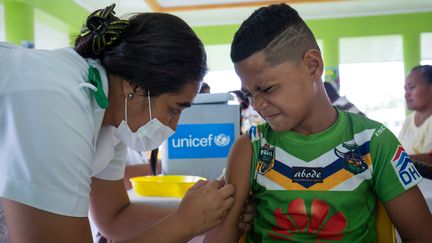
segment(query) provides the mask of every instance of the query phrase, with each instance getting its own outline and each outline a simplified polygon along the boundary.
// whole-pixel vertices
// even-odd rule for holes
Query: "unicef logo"
[[[174,148],[179,148],[200,147],[211,147],[215,145],[219,147],[224,147],[230,144],[230,136],[222,133],[220,134],[215,136],[214,134],[208,134],[207,136],[203,137],[195,137],[190,134],[186,137],[181,138],[171,139],[171,146]]]
[[[226,146],[230,143],[230,137],[224,134],[220,134],[214,137],[214,141],[216,145],[221,147]]]
[[[224,123],[220,124],[178,124],[176,133],[167,140],[168,159],[179,159],[212,158],[226,158],[229,152],[231,146],[235,140],[236,137],[234,132],[235,128],[234,124],[228,123]]]

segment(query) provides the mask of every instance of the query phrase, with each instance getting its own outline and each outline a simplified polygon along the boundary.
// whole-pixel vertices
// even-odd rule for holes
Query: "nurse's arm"
[[[47,212],[10,200],[0,198],[4,208],[8,232],[11,242],[17,243],[24,242],[40,243],[51,242],[63,242],[67,243],[80,242],[92,242],[92,241],[89,223],[87,217],[80,218],[78,217],[69,217]]]
[[[130,203],[128,196],[125,190],[122,180],[116,181],[110,181],[93,178],[92,181],[92,187],[90,197],[90,211],[100,232],[106,237],[112,240],[121,240],[133,237],[163,218],[171,214],[175,209],[169,208],[158,207],[142,204],[134,204]]]
[[[206,235],[204,242],[206,243],[213,242],[217,243],[222,242],[237,242],[242,232],[237,226],[243,207],[249,195],[250,190],[249,175],[251,169],[252,149],[248,135],[242,135],[234,144],[231,149],[228,161],[228,165],[226,178],[227,182],[233,185],[236,189],[234,196],[235,200],[234,206],[229,211],[227,215],[224,219],[221,224],[209,231]]]
[[[189,190],[183,199],[178,208],[174,209],[161,208],[143,204],[130,203],[128,196],[121,180],[117,181],[109,181],[98,179],[93,179],[90,197],[90,211],[99,229],[104,236],[111,240],[116,241],[128,240],[128,242],[170,243],[185,242],[191,239],[196,235],[200,234],[220,223],[227,210],[232,207],[234,200],[232,196],[235,188],[231,185],[222,186],[218,181],[199,181]]]
[[[389,201],[384,203],[384,205],[388,214],[400,235],[403,242],[432,242],[432,215],[428,208],[424,198],[417,186],[414,186],[395,198]]]

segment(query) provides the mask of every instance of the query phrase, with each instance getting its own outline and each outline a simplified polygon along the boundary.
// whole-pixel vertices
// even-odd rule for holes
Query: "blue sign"
[[[222,158],[227,157],[230,149],[234,141],[234,123],[224,123],[222,124],[184,124],[178,125],[175,134],[168,138],[168,159],[208,158]]]

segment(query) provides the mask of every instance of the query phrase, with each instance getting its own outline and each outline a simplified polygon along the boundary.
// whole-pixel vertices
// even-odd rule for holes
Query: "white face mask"
[[[155,149],[159,147],[162,143],[165,140],[175,132],[169,127],[163,124],[156,118],[152,119],[150,94],[148,91],[148,101],[149,107],[150,121],[145,124],[138,129],[134,134],[131,130],[127,124],[127,102],[128,98],[125,99],[125,120],[122,121],[116,130],[114,136],[127,145],[132,149],[138,151],[150,151]]]

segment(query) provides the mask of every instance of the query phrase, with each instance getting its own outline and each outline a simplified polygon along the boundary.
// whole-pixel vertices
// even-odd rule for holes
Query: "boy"
[[[235,185],[235,204],[221,224],[207,234],[205,242],[236,242],[241,232],[237,230],[236,224],[241,208],[251,190],[255,201],[256,213],[253,230],[248,233],[248,242],[275,242],[280,241],[303,242],[376,242],[375,209],[377,200],[381,200],[404,241],[432,242],[432,217],[416,184],[422,179],[393,134],[381,124],[361,116],[337,110],[332,107],[324,90],[322,81],[323,63],[318,45],[312,33],[294,9],[283,3],[258,9],[243,23],[235,35],[231,51],[231,57],[242,83],[242,89],[249,98],[255,110],[266,120],[266,124],[251,128],[248,135],[244,135],[233,145],[228,164],[227,182]]]

